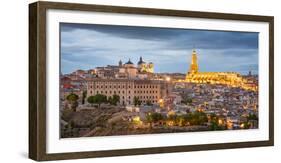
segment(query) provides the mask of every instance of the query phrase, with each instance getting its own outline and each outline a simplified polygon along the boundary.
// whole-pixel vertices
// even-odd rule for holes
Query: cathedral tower
[[[198,68],[197,54],[195,50],[193,50],[192,53],[192,58],[190,66],[189,73],[192,73],[193,74],[198,72],[199,66]]]

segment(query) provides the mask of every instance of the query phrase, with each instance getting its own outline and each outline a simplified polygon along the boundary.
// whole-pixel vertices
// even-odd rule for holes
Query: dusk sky
[[[117,65],[120,59],[125,63],[130,59],[135,65],[141,55],[145,62],[154,62],[155,72],[176,72],[185,73],[188,71],[191,58],[192,49],[195,48],[198,55],[199,71],[215,71],[213,72],[225,71],[238,72],[242,74],[246,74],[251,70],[254,74],[258,74],[258,33],[214,31],[185,29],[159,28],[144,27],[122,26],[83,24],[61,23],[61,70],[63,74],[72,72],[78,69],[88,70],[98,66]]]

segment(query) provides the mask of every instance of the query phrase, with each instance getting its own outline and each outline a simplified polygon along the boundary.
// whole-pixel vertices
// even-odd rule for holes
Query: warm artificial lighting
[[[159,99],[159,103],[160,107],[162,107],[163,109],[164,105],[164,100],[163,99]]]
[[[141,121],[139,116],[135,116],[134,118],[133,116],[133,122],[137,124],[142,124],[142,121]]]
[[[169,81],[172,79],[170,77],[166,77],[166,81],[170,82]]]
[[[220,118],[218,121],[219,125],[222,125],[223,123],[223,122]]]

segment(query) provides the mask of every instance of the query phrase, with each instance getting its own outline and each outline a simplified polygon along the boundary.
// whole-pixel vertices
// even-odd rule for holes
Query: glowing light
[[[172,79],[170,77],[166,77],[166,81],[170,82],[169,81]]]
[[[168,112],[168,116],[175,115],[175,112],[171,110],[171,111]]]
[[[160,107],[164,107],[164,100],[163,99],[159,99],[159,103]]]
[[[174,124],[174,122],[172,121],[168,121],[167,124],[169,126],[173,126]]]
[[[142,123],[142,122],[139,116],[135,116],[134,118],[133,116],[133,121],[136,125],[137,124],[141,125]]]
[[[223,124],[223,120],[219,119],[218,121],[219,125],[222,125]]]

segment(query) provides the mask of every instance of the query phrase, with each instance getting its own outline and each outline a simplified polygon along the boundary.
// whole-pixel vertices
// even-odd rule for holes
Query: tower
[[[123,66],[122,65],[122,61],[120,59],[119,63],[119,67]]]
[[[189,73],[193,73],[193,74],[198,72],[199,67],[198,64],[197,58],[197,54],[195,50],[193,50],[192,53],[192,58],[190,66]]]
[[[142,58],[141,56],[140,59],[138,63],[138,65],[143,64],[145,63]]]

